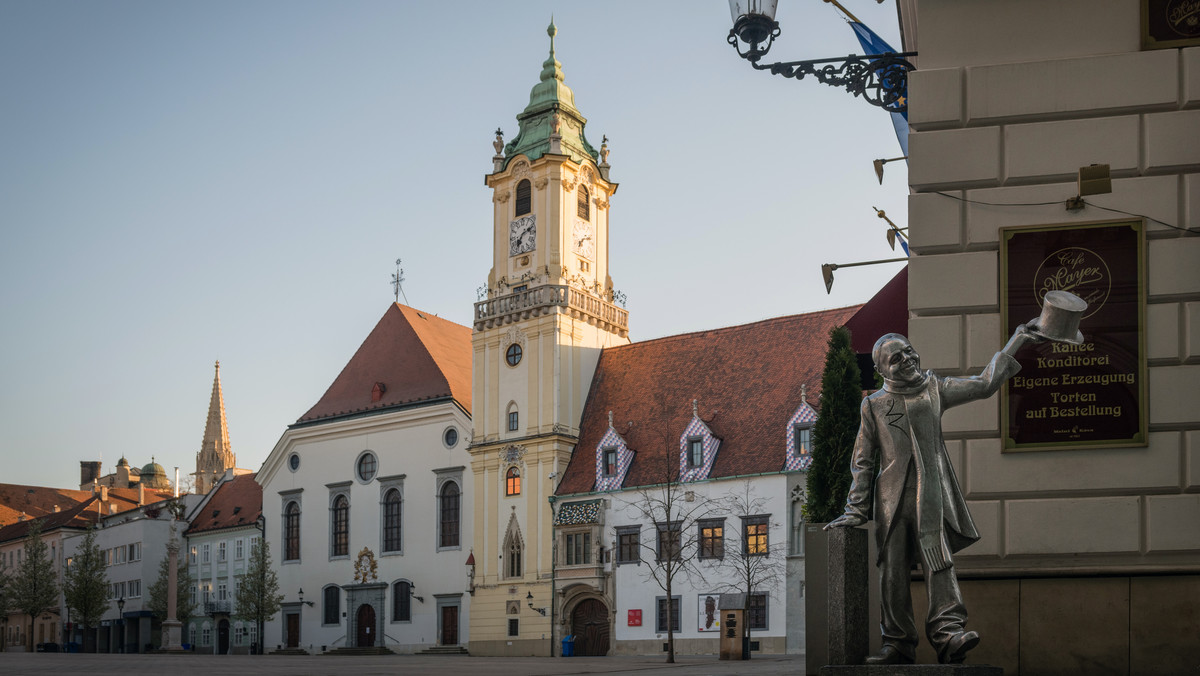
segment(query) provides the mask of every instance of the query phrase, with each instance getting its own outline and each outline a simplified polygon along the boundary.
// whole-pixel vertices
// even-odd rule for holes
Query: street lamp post
[[[781,32],[779,23],[774,19],[778,0],[729,0],[733,24],[726,41],[756,69],[799,80],[810,75],[825,84],[844,88],[855,96],[861,96],[870,104],[884,108],[890,112],[902,113],[907,110],[907,75],[915,66],[904,57],[916,56],[916,52],[910,52],[863,55],[784,62],[763,65],[758,62],[768,53],[774,40]],[[836,5],[845,11],[835,0],[825,0]],[[740,47],[743,43],[748,47],[744,50]]]
[[[119,652],[124,654],[126,641],[125,632],[125,625],[123,613],[123,609],[125,605],[125,600],[123,595],[117,600],[119,626],[120,628],[120,642]]]

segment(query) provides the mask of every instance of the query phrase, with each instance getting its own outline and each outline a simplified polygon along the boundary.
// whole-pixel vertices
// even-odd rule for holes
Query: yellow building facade
[[[584,136],[585,119],[578,111],[554,53],[555,26],[549,26],[550,52],[528,105],[518,116],[519,132],[506,146],[498,130],[492,171],[485,180],[493,192],[493,259],[486,299],[475,304],[473,328],[473,435],[470,450],[474,484],[473,598],[470,619],[470,653],[480,655],[552,655],[554,632],[552,514],[548,500],[578,440],[580,418],[601,349],[628,343],[628,313],[613,301],[617,297],[609,273],[609,201],[618,186],[608,180],[607,148],[593,149]]]

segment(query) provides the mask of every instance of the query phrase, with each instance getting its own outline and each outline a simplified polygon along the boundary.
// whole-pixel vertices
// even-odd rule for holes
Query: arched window
[[[503,575],[507,578],[521,578],[523,573],[522,560],[523,548],[520,530],[514,516],[510,521],[505,538],[503,551],[504,559]]]
[[[402,551],[401,530],[401,496],[399,490],[393,488],[387,491],[384,499],[383,514],[383,552],[389,552]]]
[[[521,479],[519,470],[515,467],[510,467],[506,473],[506,479],[505,492],[506,496],[514,496],[521,494]]]
[[[331,537],[330,556],[348,556],[349,507],[348,498],[344,495],[338,495],[334,500],[331,509]]]
[[[515,211],[515,215],[519,216],[527,214],[531,212],[531,183],[527,178],[519,182],[516,189]]]
[[[508,406],[507,415],[507,431],[519,431],[519,411],[515,401]]]
[[[323,589],[323,616],[322,623],[326,625],[340,624],[340,588],[336,585],[329,585]]]
[[[439,547],[443,548],[460,547],[460,492],[457,484],[452,481],[444,483],[439,499]]]
[[[580,185],[577,191],[577,213],[578,217],[586,220],[590,220],[590,211],[589,192],[586,186]]]
[[[286,505],[284,519],[284,560],[300,560],[300,508],[298,502],[292,501]]]
[[[411,621],[411,584],[404,579],[393,584],[392,613],[392,622],[406,622]]]

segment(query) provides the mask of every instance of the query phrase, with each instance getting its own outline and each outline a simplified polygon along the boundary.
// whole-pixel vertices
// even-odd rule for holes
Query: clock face
[[[530,252],[535,249],[536,226],[535,216],[531,214],[514,220],[510,224],[510,257]]]
[[[575,253],[580,256],[588,259],[592,259],[594,251],[594,238],[592,224],[582,219],[577,218],[574,223],[572,231],[572,248]]]

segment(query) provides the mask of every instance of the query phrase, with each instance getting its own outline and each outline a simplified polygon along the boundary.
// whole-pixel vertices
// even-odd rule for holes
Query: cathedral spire
[[[520,125],[519,133],[503,148],[506,162],[518,154],[523,154],[530,160],[535,160],[548,153],[555,152],[570,156],[577,164],[587,160],[596,162],[600,155],[587,141],[584,134],[586,120],[575,106],[573,91],[565,84],[562,64],[556,58],[555,40],[558,30],[552,19],[546,31],[550,39],[549,57],[543,62],[538,82],[531,90],[529,103],[517,118]],[[561,139],[557,150],[552,150],[551,138],[555,134]]]
[[[229,437],[219,369],[219,360],[215,364],[215,372],[202,446],[197,456],[196,479],[196,489],[198,493],[206,493],[226,469],[235,467],[235,456],[232,451]]]

